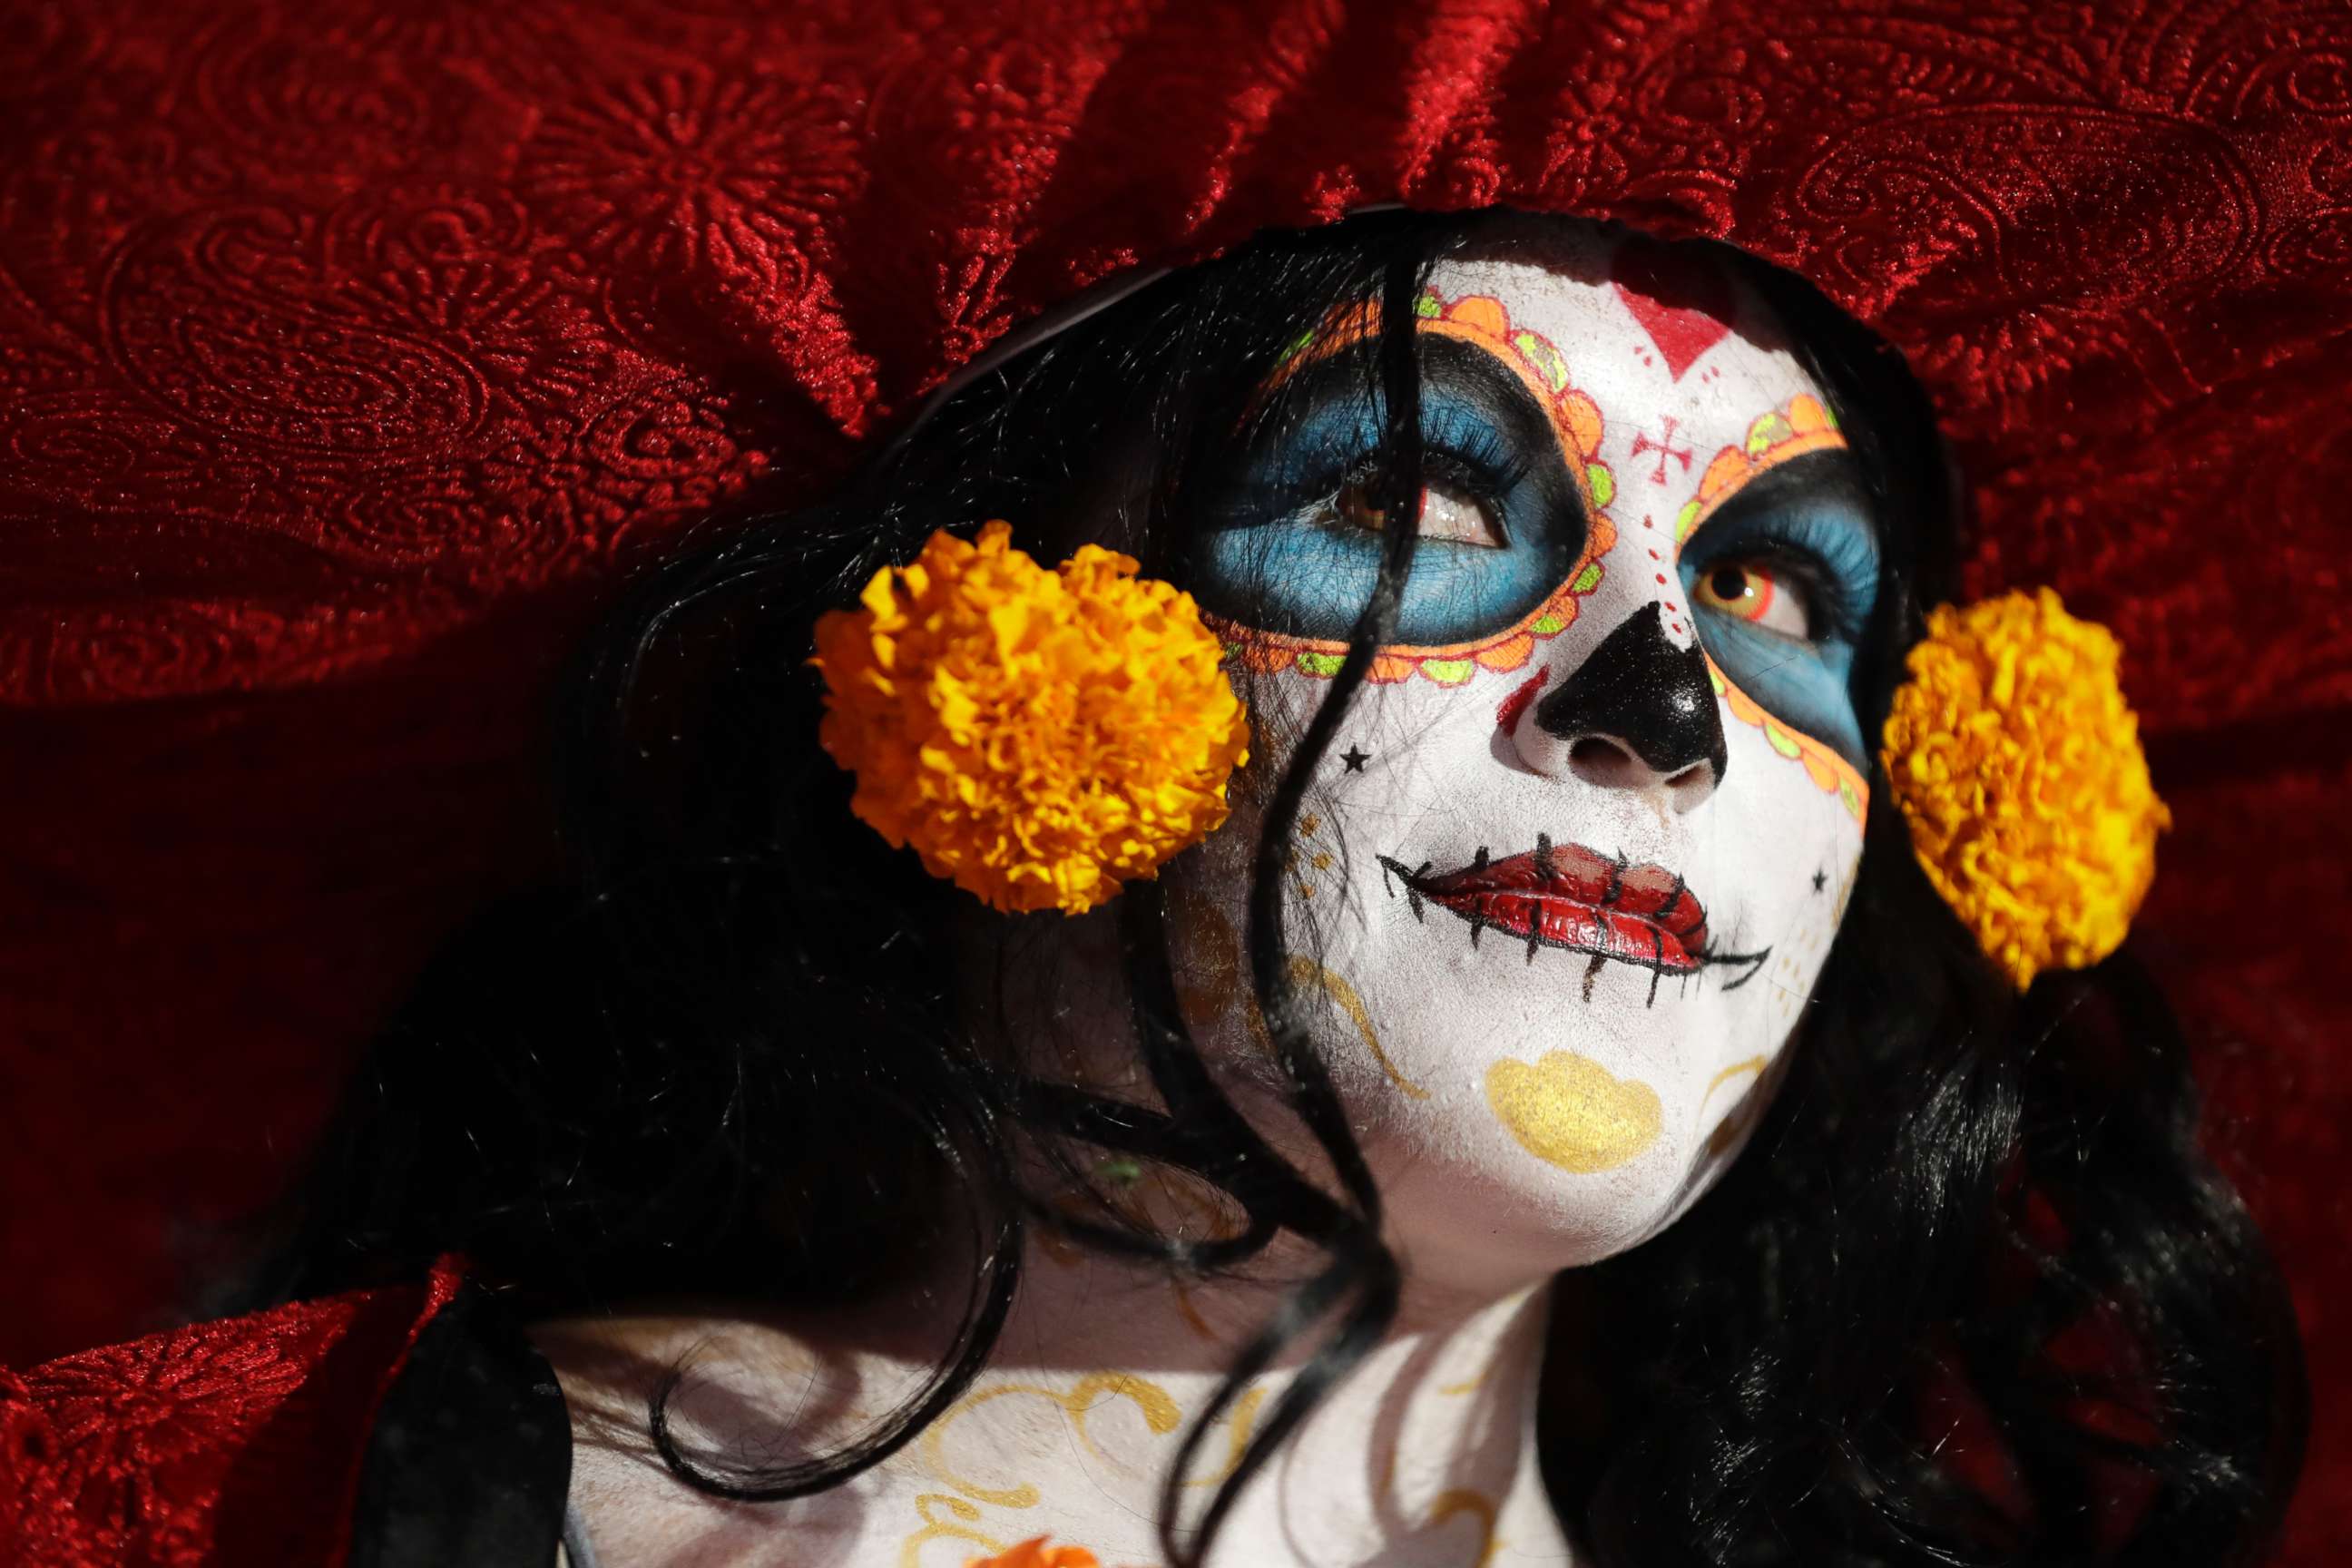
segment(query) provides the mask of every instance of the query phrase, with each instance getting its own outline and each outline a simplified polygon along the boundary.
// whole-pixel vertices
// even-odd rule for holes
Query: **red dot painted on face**
[[[1497,707],[1496,721],[1499,729],[1507,738],[1513,732],[1528,706],[1533,702],[1548,680],[1549,671],[1548,668],[1538,669],[1535,675],[1512,691]]]
[[[1648,552],[1651,559],[1655,560],[1661,559],[1659,552],[1651,549]]]
[[[1662,574],[1656,575],[1655,580],[1658,584],[1663,584],[1667,582],[1666,576]]]
[[[1737,300],[1727,275],[1692,252],[1638,237],[1621,246],[1611,264],[1612,281],[1624,304],[1663,355],[1673,378],[1678,381],[1694,362],[1730,332]]]

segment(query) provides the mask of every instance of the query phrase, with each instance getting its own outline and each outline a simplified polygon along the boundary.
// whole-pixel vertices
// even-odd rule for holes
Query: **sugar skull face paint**
[[[1317,1037],[1342,1078],[1409,1256],[1467,1272],[1497,1257],[1543,1269],[1605,1257],[1664,1226],[1723,1169],[1757,1118],[1839,922],[1862,854],[1865,744],[1849,689],[1854,656],[1877,592],[1879,542],[1861,478],[1822,397],[1760,298],[1713,258],[1596,228],[1549,227],[1524,249],[1506,240],[1438,266],[1417,311],[1423,351],[1423,518],[1396,626],[1327,757],[1286,895],[1292,945],[1317,955],[1316,999],[1340,996]],[[1380,568],[1380,400],[1360,323],[1344,321],[1287,361],[1193,560],[1192,585],[1248,680],[1265,780],[1325,695]],[[1255,812],[1244,786],[1234,826],[1205,846],[1181,902],[1215,919],[1179,924],[1180,968],[1198,930],[1242,928]],[[1232,1008],[1194,1025],[1246,1059],[1248,1024]]]
[[[1598,455],[1604,427],[1596,404],[1570,384],[1565,357],[1542,335],[1513,322],[1503,300],[1473,293],[1451,301],[1433,291],[1418,301],[1425,363],[1423,416],[1427,486],[1421,531],[1427,550],[1402,604],[1396,640],[1375,662],[1370,678],[1379,685],[1421,677],[1443,687],[1462,686],[1476,672],[1523,669],[1541,642],[1565,630],[1601,579],[1601,559],[1615,542],[1613,474]],[[1283,416],[1259,426],[1244,476],[1205,542],[1199,591],[1212,611],[1223,605],[1236,649],[1251,670],[1329,677],[1343,660],[1346,637],[1379,569],[1379,521],[1366,499],[1384,409],[1363,384],[1372,318],[1353,310],[1293,355],[1276,379]]]

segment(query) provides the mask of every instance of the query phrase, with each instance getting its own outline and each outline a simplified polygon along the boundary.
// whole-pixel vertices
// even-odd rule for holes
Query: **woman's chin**
[[[1594,1265],[1633,1248],[1667,1227],[1715,1183],[1736,1154],[1736,1148],[1714,1149],[1706,1134],[1669,1129],[1650,1139],[1640,1151],[1603,1169],[1570,1169],[1558,1162],[1568,1154],[1556,1143],[1543,1145],[1547,1159],[1509,1132],[1493,1140],[1475,1132],[1441,1143],[1421,1137],[1381,1136],[1370,1142],[1366,1150],[1382,1186],[1387,1235],[1415,1286],[1492,1296],[1564,1269]]]

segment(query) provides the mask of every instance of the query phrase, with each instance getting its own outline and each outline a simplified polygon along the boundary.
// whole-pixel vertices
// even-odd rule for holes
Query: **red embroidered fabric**
[[[1808,274],[1906,348],[1934,391],[1977,495],[1972,587],[2045,582],[2119,632],[2176,830],[2143,931],[2208,1043],[2218,1131],[2296,1281],[2323,1398],[2292,1562],[2320,1563],[2352,1530],[2352,1411],[2325,1396],[2352,1363],[2331,1318],[2351,1280],[2336,1167],[2352,1094],[2342,1037],[2352,644],[2343,578],[2352,440],[2352,13],[2337,0],[2100,0],[2096,3],[1346,0],[828,0],[757,8],[719,0],[415,0],[367,12],[306,0],[55,0],[16,8],[0,52],[0,689],[9,767],[0,771],[0,1125],[1,1361],[24,1362],[142,1328],[203,1259],[205,1228],[281,1183],[358,1042],[443,930],[545,851],[539,751],[550,671],[623,572],[754,482],[809,497],[982,345],[1091,282],[1377,203],[1523,205],[1725,237]]]
[[[462,1277],[444,1265],[421,1288],[356,1293],[231,1321],[205,1323],[58,1360],[20,1377],[0,1372],[0,1559],[17,1568],[191,1568],[196,1564],[325,1565],[341,1561],[372,1415],[423,1326],[451,1299]]]

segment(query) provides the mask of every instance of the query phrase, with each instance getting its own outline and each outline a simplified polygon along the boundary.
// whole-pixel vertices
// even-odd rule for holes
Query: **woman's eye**
[[[1438,481],[1423,486],[1418,531],[1420,539],[1502,548],[1507,542],[1484,502],[1463,490]],[[1384,528],[1383,513],[1372,500],[1374,480],[1351,480],[1339,489],[1332,504],[1339,524],[1377,533]]]
[[[1698,576],[1693,596],[1698,605],[1799,641],[1812,637],[1812,608],[1805,585],[1796,574],[1760,560],[1734,560],[1709,566]]]

